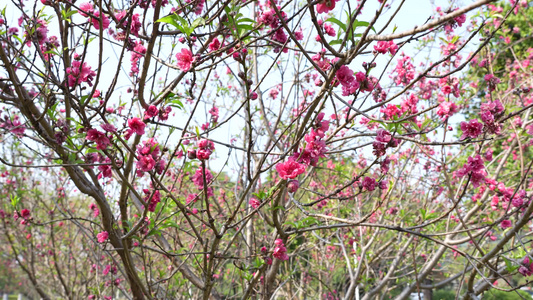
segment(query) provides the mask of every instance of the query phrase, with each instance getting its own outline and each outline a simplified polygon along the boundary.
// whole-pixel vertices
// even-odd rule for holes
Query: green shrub
[[[433,293],[433,300],[455,300],[455,292],[451,290],[447,290],[443,289],[442,290],[438,290]]]
[[[516,300],[529,299],[533,299],[530,294],[524,291],[508,292],[493,289],[484,293],[482,300]],[[521,297],[516,293],[518,292],[522,297]]]

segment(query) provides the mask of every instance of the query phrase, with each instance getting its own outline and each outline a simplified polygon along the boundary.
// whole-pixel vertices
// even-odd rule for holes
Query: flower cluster
[[[373,154],[379,157],[383,156],[386,152],[386,148],[390,147],[394,148],[398,146],[399,142],[397,139],[393,138],[391,133],[389,131],[382,129],[378,129],[376,133],[376,137],[375,140],[372,145],[373,147]]]
[[[24,124],[21,123],[19,115],[14,115],[12,120],[9,116],[3,116],[3,117],[0,121],[0,128],[5,128],[18,137],[22,137],[24,134],[26,128]]]
[[[461,137],[461,139],[471,138],[475,138],[479,136],[482,132],[483,130],[483,124],[481,123],[476,119],[473,119],[468,122],[461,122],[460,126],[463,133]]]
[[[350,68],[344,65],[339,68],[336,73],[336,77],[342,86],[343,96],[347,96],[355,93],[359,89],[362,91],[366,91],[371,92],[378,84],[377,79],[373,77],[367,77],[365,73],[359,71],[354,77],[354,72]]]
[[[353,94],[359,89],[360,85],[353,75],[354,73],[348,66],[344,65],[337,70],[336,75],[337,80],[339,81],[342,86],[342,91],[343,96],[347,96]]]
[[[99,212],[100,213],[98,208],[96,204],[95,203],[91,203],[89,206],[89,208],[93,213],[93,217],[95,218],[99,216]]]
[[[437,110],[436,114],[441,117],[441,121],[445,121],[450,117],[457,112],[458,112],[458,108],[456,104],[453,102],[447,101],[443,101],[445,102],[441,102]]]
[[[498,99],[494,101],[490,101],[482,104],[480,108],[480,116],[482,121],[485,125],[486,130],[490,133],[495,134],[499,134],[501,129],[501,125],[496,122],[503,113],[505,109],[503,105]]]
[[[130,59],[131,63],[131,67],[130,76],[132,76],[139,73],[139,60],[145,55],[147,50],[144,46],[142,41],[136,41],[132,52],[131,53],[131,57]]]
[[[80,58],[75,55],[75,59],[72,63],[71,67],[67,68],[68,79],[68,83],[69,87],[74,87],[84,82],[86,82],[90,86],[92,86],[92,80],[96,74],[86,62],[81,63],[78,59]]]
[[[518,272],[524,276],[528,277],[532,275],[533,275],[533,263],[530,263],[530,261],[529,257],[525,257],[518,270]]]
[[[201,139],[203,140],[198,141],[198,148],[199,148],[196,153],[197,158],[200,160],[205,160],[209,159],[210,155],[211,155],[213,150],[215,149],[214,144],[212,141],[205,139]]]
[[[155,212],[155,209],[157,205],[161,200],[161,195],[159,191],[157,190],[153,191],[153,192],[149,189],[143,189],[144,194],[146,195],[143,200],[147,203],[148,203],[148,211],[153,212]]]
[[[101,14],[99,11],[95,11],[93,4],[89,3],[90,2],[85,2],[80,5],[80,15],[84,16],[85,17],[90,17],[90,19],[93,25],[97,30],[100,29],[100,18],[101,18],[103,30],[108,28],[110,24],[110,20],[109,19],[105,14]],[[92,15],[94,16],[89,16]]]
[[[468,174],[472,174],[470,180],[473,186],[477,188],[480,184],[484,182],[487,174],[485,170],[483,159],[479,154],[475,157],[468,157],[467,163],[465,163],[463,167],[457,171],[455,175],[459,177],[462,177]]]
[[[262,14],[258,17],[258,22],[270,27],[269,35],[273,41],[277,42],[277,44],[274,44],[274,52],[277,53],[281,51],[288,53],[288,48],[280,46],[279,44],[284,45],[288,41],[288,37],[283,27],[279,26],[280,24],[280,18],[278,17],[274,8],[269,9],[264,6]],[[281,7],[277,6],[278,10],[283,20],[287,21],[287,16],[285,12],[281,11]],[[270,5],[276,5],[271,3]]]
[[[493,91],[496,89],[496,85],[500,83],[501,81],[500,79],[491,74],[486,74],[484,77],[484,78],[487,83],[489,90],[489,91]]]
[[[415,68],[411,62],[411,58],[402,52],[401,57],[397,60],[398,63],[394,71],[396,74],[393,76],[394,80],[397,85],[407,85],[414,79],[415,73]]]
[[[138,37],[139,36],[139,32],[142,25],[140,20],[140,16],[137,12],[131,16],[130,32],[136,36]],[[127,21],[124,17],[128,14],[126,10],[124,10],[114,14],[118,22],[117,26],[124,28],[128,23],[128,19]],[[120,40],[120,37],[124,36],[124,33],[120,33],[116,35],[113,37],[119,40]]]
[[[87,140],[95,142],[97,145],[97,150],[105,150],[111,143],[109,139],[106,134],[96,129],[89,129],[87,132],[86,138]]]
[[[201,167],[199,167],[191,178],[196,187],[201,191],[204,189],[204,176],[203,178],[204,169]],[[214,177],[210,171],[211,170],[205,169],[205,178],[208,185],[211,183]],[[208,187],[207,190],[207,195],[208,197],[212,197],[214,195],[212,187]]]
[[[287,250],[282,240],[280,239],[276,239],[275,244],[276,245],[273,251],[273,256],[278,259],[284,261],[289,259],[289,258],[287,254]]]
[[[125,138],[129,139],[134,132],[138,135],[144,135],[146,125],[140,118],[134,117],[135,118],[131,118],[127,121],[129,129],[127,131],[126,129]]]
[[[21,216],[22,220],[20,222],[21,225],[27,225],[31,219],[31,217],[30,210],[26,209],[23,209],[19,212],[15,211],[13,217],[16,222]]]
[[[378,53],[384,54],[388,52],[393,55],[395,55],[398,49],[398,46],[393,42],[395,41],[380,41],[374,46],[374,50]]]
[[[137,150],[138,159],[137,164],[137,168],[138,176],[142,176],[144,172],[149,172],[155,169],[158,174],[162,174],[166,164],[165,160],[160,158],[160,150],[159,145],[153,137],[143,142],[143,145],[140,145]]]
[[[48,43],[48,35],[47,37],[48,30],[46,21],[41,19],[34,21],[33,27],[30,27],[30,25],[28,30],[24,32],[24,36],[25,36],[27,40],[26,43],[27,46],[30,46],[32,41],[36,43],[40,46],[43,46],[47,41]]]
[[[312,56],[312,59],[315,63],[321,70],[326,71],[330,69],[331,67],[331,62],[325,55],[326,51],[327,50],[323,49],[316,54]]]

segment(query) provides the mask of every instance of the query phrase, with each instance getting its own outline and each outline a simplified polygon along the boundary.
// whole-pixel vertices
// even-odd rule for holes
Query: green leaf
[[[426,220],[426,210],[424,209],[420,209],[420,213],[421,213],[423,221],[424,220]]]
[[[514,266],[512,262],[513,261],[511,261],[505,257],[503,255],[503,259],[505,262],[507,271],[509,272],[513,272],[515,270],[519,268],[519,266]]]
[[[277,209],[284,211],[285,211],[285,208],[282,206],[275,206],[277,207],[272,207],[271,210],[274,211],[279,210]]]
[[[248,30],[252,30],[255,28],[251,25],[247,24],[240,24],[236,26],[238,30],[244,29]]]
[[[335,24],[337,25],[341,28],[346,32],[347,28],[346,29],[346,24],[337,19],[332,17],[332,18],[327,19],[326,22],[330,22]]]
[[[252,19],[248,18],[242,18],[238,20],[237,23],[241,23],[248,22],[253,24],[257,23]]]
[[[172,25],[176,28],[182,32],[184,32],[184,28],[177,22],[178,18],[177,18],[178,16],[174,14],[172,14],[159,19],[156,22],[166,23]]]
[[[329,45],[334,46],[332,45],[337,45],[342,44],[342,40],[340,39],[336,39],[338,40],[334,40],[330,42],[329,41]]]
[[[80,100],[80,105],[83,106],[84,106],[86,101],[89,97],[89,95],[85,95],[81,97]]]
[[[22,44],[24,44],[24,41],[17,36],[19,35],[13,35],[11,36],[15,38]]]
[[[18,195],[11,195],[10,197],[11,203],[13,207],[14,208],[16,209],[18,205],[19,201],[20,203],[20,197],[19,199]]]
[[[256,256],[254,262],[253,266],[256,270],[257,269],[261,268],[262,265],[264,265],[264,260]]]
[[[196,19],[192,22],[191,26],[190,26],[192,31],[197,27],[201,25],[205,25],[205,19],[204,19],[201,17],[200,17]]]
[[[69,11],[62,10],[61,12],[63,20],[67,20],[68,22],[72,22],[71,21],[70,17],[75,14],[79,12],[76,10],[67,10]]]
[[[362,26],[366,27],[371,23],[364,21],[359,21],[355,20],[352,25],[352,28],[362,27]]]
[[[259,200],[261,200],[265,199],[266,195],[267,194],[263,191],[260,191],[256,193],[251,194],[255,196],[256,196]]]
[[[196,126],[195,129],[196,133],[198,138],[200,138],[200,132],[198,126]]]

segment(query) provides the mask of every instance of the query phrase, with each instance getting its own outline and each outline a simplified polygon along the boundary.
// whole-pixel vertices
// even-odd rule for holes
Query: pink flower
[[[495,90],[497,83],[498,85],[501,81],[500,79],[491,74],[487,74],[484,76],[485,82],[486,80],[489,88],[489,91],[491,91]]]
[[[253,209],[257,209],[261,204],[261,202],[257,199],[253,197],[249,200],[249,204]]]
[[[391,141],[392,137],[391,133],[386,130],[382,129],[378,129],[376,133],[376,141],[379,142],[387,144],[388,143]]]
[[[362,182],[362,187],[368,191],[372,191],[375,190],[377,184],[375,179],[369,177],[365,177]]]
[[[398,47],[393,41],[380,41],[374,46],[374,50],[379,53],[384,54],[388,52],[389,52],[393,55],[395,55],[397,51]]]
[[[191,178],[193,182],[197,187],[199,190],[203,190],[204,185],[203,174],[203,167],[202,169],[201,167],[197,169],[195,173]],[[209,184],[213,179],[214,178],[211,172],[207,169],[205,171],[205,175],[207,183]]]
[[[296,39],[296,40],[300,41],[304,39],[304,37],[303,33],[302,28],[297,29],[299,30],[294,31],[294,35]]]
[[[30,216],[30,211],[27,209],[22,209],[20,213],[21,217],[25,219],[29,218]]]
[[[192,202],[196,202],[197,200],[198,195],[195,193],[191,194],[189,194],[186,199],[186,204],[190,204]]]
[[[316,5],[316,10],[318,14],[325,13],[327,13],[335,8],[335,5],[338,0],[325,0],[320,3]]]
[[[337,78],[342,85],[351,85],[354,79],[353,72],[350,68],[345,65],[343,65],[337,70],[336,75]]]
[[[397,105],[391,104],[387,104],[389,105],[383,106],[380,108],[380,112],[384,114],[385,119],[390,120],[388,119],[392,119],[396,116],[400,116],[401,114],[401,112]]]
[[[461,122],[460,127],[461,125],[461,129],[463,132],[463,136],[462,134],[461,139],[470,138],[475,138],[481,134],[482,133],[483,125],[482,123],[479,123],[477,119],[473,119],[468,122]]]
[[[92,71],[90,66],[84,61],[83,66],[79,60],[73,60],[71,67],[67,67],[68,81],[69,87],[73,87],[84,82],[87,82],[89,86],[92,86],[92,81],[95,75],[96,77],[96,72]]]
[[[299,175],[305,172],[305,165],[299,163],[291,159],[283,163],[280,163],[276,165],[276,169],[279,175],[282,179],[293,179],[297,177]]]
[[[154,169],[154,168],[156,164],[155,160],[153,159],[151,155],[147,155],[145,156],[141,156],[138,161],[137,164],[137,168],[144,172],[148,172]]]
[[[388,45],[387,41],[378,41],[376,45],[374,46],[374,50],[379,53],[381,54],[385,54],[388,50]]]
[[[91,18],[91,21],[95,29],[100,29],[100,25],[99,20],[100,14],[102,17],[102,23],[103,29],[107,29],[109,27],[110,23],[110,21],[108,17],[104,14],[102,14],[98,11],[93,14],[98,18]]]
[[[250,99],[252,100],[256,100],[258,98],[258,94],[255,92],[251,91],[250,94]]]
[[[388,44],[389,48],[389,52],[390,54],[394,55],[396,54],[398,49],[398,45],[393,42],[395,41],[389,41]]]
[[[458,110],[457,106],[455,103],[451,102],[442,102],[439,106],[436,113],[440,116],[442,121],[444,121],[449,117],[456,113]]]
[[[99,243],[103,243],[108,239],[109,235],[107,231],[104,231],[97,234],[97,239]]]
[[[99,150],[103,150],[105,149],[111,144],[107,136],[103,133],[95,129],[92,129],[88,130],[86,138],[91,141],[95,142],[97,145],[97,149]]]
[[[144,119],[148,119],[154,117],[158,115],[159,111],[155,105],[150,105],[146,110],[144,114]]]
[[[209,51],[211,52],[216,51],[220,49],[221,44],[218,38],[214,38],[212,42],[209,45]]]
[[[275,244],[276,245],[273,252],[273,256],[278,259],[284,261],[284,260],[288,260],[289,258],[287,254],[287,250],[282,240],[280,239],[276,239]]]
[[[196,157],[200,160],[208,160],[211,154],[214,149],[214,144],[213,142],[206,139],[203,139],[198,142],[198,146],[199,148],[196,152]]]
[[[526,277],[533,275],[533,263],[530,264],[530,261],[528,257],[525,257],[522,263],[522,265],[519,269],[518,272],[524,276],[528,276]]]
[[[88,2],[87,2],[80,4],[79,9],[80,9],[79,12],[83,17],[88,17],[87,13],[91,13],[92,14],[94,13],[94,9],[92,4]]]
[[[134,132],[139,135],[142,135],[146,132],[144,131],[146,124],[140,119],[135,117],[128,120],[128,125],[130,129]]]
[[[180,69],[185,72],[189,71],[191,69],[192,63],[196,60],[194,60],[192,52],[189,49],[183,48],[180,53],[176,53],[176,57],[178,61],[177,64]]]
[[[117,129],[116,128],[114,125],[108,123],[104,123],[99,126],[105,131],[108,132],[116,132]]]
[[[333,37],[337,34],[336,33],[333,27],[328,23],[327,23],[325,24],[324,25],[324,32],[328,35]]]
[[[211,141],[206,139],[202,139],[198,141],[198,147],[200,148],[214,150],[214,143]]]
[[[503,220],[500,224],[501,228],[504,229],[512,227],[512,222],[509,220]]]
[[[187,3],[189,3],[193,2],[193,5],[194,11],[196,15],[200,15],[201,14],[204,7],[205,1],[206,0],[200,0],[194,1],[190,0],[186,0]]]

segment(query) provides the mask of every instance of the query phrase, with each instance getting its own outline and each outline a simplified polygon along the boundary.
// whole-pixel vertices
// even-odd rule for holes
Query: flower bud
[[[288,182],[287,187],[287,188],[290,193],[294,193],[298,190],[299,186],[299,182],[296,180],[292,180]]]
[[[256,100],[258,98],[258,94],[256,92],[252,92],[252,90],[250,94],[250,99],[252,100]]]
[[[188,149],[187,152],[187,157],[190,159],[196,159],[196,152],[195,150],[191,148],[192,149]]]

